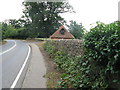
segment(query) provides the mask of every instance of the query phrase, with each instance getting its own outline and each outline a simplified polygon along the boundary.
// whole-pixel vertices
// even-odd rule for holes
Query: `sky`
[[[66,19],[68,24],[70,20],[73,20],[77,22],[78,23],[82,23],[83,25],[86,29],[90,29],[92,26],[93,25],[94,25],[96,21],[100,21],[106,23],[110,23],[115,21],[118,20],[118,3],[120,0],[68,0],[69,4],[73,7],[76,13],[66,13],[61,16],[64,18],[65,18],[65,21]],[[25,0],[1,0],[0,5],[0,22],[7,19],[19,19],[23,14],[22,15],[22,10],[24,7],[22,6],[22,2]]]

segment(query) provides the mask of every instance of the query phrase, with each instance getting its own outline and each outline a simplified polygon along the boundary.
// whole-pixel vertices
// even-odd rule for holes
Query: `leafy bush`
[[[90,62],[94,63],[95,67],[100,68],[98,72],[95,74],[102,73],[102,77],[103,75],[105,79],[104,79],[106,83],[107,83],[110,88],[116,87],[120,88],[119,85],[120,87],[120,81],[119,77],[120,73],[120,22],[116,22],[109,24],[107,24],[107,25],[103,23],[97,22],[97,26],[96,27],[91,29],[91,31],[86,34],[84,44],[86,50],[86,54],[85,53],[84,57],[86,56],[86,59]],[[98,75],[96,76],[101,76],[99,75]],[[94,68],[93,69],[94,71]]]
[[[46,42],[44,46],[45,49],[52,57],[57,65],[63,73],[61,77],[61,82],[60,80],[59,84],[61,87],[62,88],[77,88],[77,89],[81,88],[98,89],[114,88],[120,88],[120,22],[115,22],[107,25],[103,23],[97,22],[97,26],[93,28],[85,35],[84,46],[84,54],[82,57],[74,56],[68,54],[64,52],[56,49],[56,48],[54,45],[54,41],[49,42],[49,41]]]
[[[44,48],[48,53],[50,56],[50,57],[54,57],[56,52],[57,52],[55,47],[53,45],[53,41],[49,42],[47,42],[44,44]]]

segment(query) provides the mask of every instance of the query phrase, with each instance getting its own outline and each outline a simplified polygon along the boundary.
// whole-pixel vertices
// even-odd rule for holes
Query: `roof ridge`
[[[67,39],[74,39],[74,37],[63,25],[59,27],[59,29],[54,32],[50,37],[51,38],[56,38],[60,39],[58,38]],[[63,27],[65,31],[66,30],[65,34],[62,34],[59,32]]]

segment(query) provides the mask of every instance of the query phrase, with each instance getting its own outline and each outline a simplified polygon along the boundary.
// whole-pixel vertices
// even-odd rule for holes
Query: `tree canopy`
[[[16,20],[17,19],[10,19],[6,21],[8,22],[4,21],[1,23],[2,27],[1,31],[3,32],[2,34],[3,36],[1,37],[6,38],[24,38],[22,39],[29,38],[47,38],[51,36],[54,32],[54,31],[58,29],[58,27],[65,24],[66,23],[64,19],[65,18],[62,18],[60,14],[67,12],[73,12],[73,8],[66,2],[49,2],[45,1],[47,2],[40,2],[42,3],[36,2],[23,2],[23,4],[25,7],[24,11],[23,9],[23,14],[20,19]]]
[[[66,2],[40,2],[42,3],[34,2],[25,2],[27,3],[23,3],[25,7],[25,10],[22,12],[24,12],[24,16],[28,21],[28,22],[30,21],[31,22],[29,28],[30,32],[30,36],[33,37],[37,37],[48,38],[56,29],[57,31],[57,28],[65,23],[64,17],[63,19],[60,15],[62,13],[69,12],[73,11],[72,7]]]
[[[70,21],[70,25],[68,25],[70,31],[74,36],[76,39],[80,39],[83,38],[84,32],[85,32],[85,28],[83,27],[82,23],[79,24],[75,21]]]

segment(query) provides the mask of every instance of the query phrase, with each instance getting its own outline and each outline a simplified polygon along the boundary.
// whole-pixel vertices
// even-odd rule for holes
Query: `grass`
[[[35,38],[35,40],[45,41],[46,40],[52,40],[49,38]]]
[[[45,63],[47,70],[45,76],[44,74],[44,78],[48,79],[47,80],[46,84],[47,82],[47,88],[57,88],[58,84],[58,81],[60,81],[61,73],[59,72],[58,71],[56,67],[56,66],[53,61],[49,56],[45,50],[44,52],[43,46],[45,42],[46,41],[38,41],[40,42],[35,44],[39,47],[39,48],[42,53],[42,54],[44,57]]]
[[[45,74],[44,77],[47,78],[47,87],[50,88],[56,88],[58,84],[58,80],[60,77],[62,75],[56,72],[49,72]]]
[[[0,41],[0,45],[4,45],[7,41]]]

